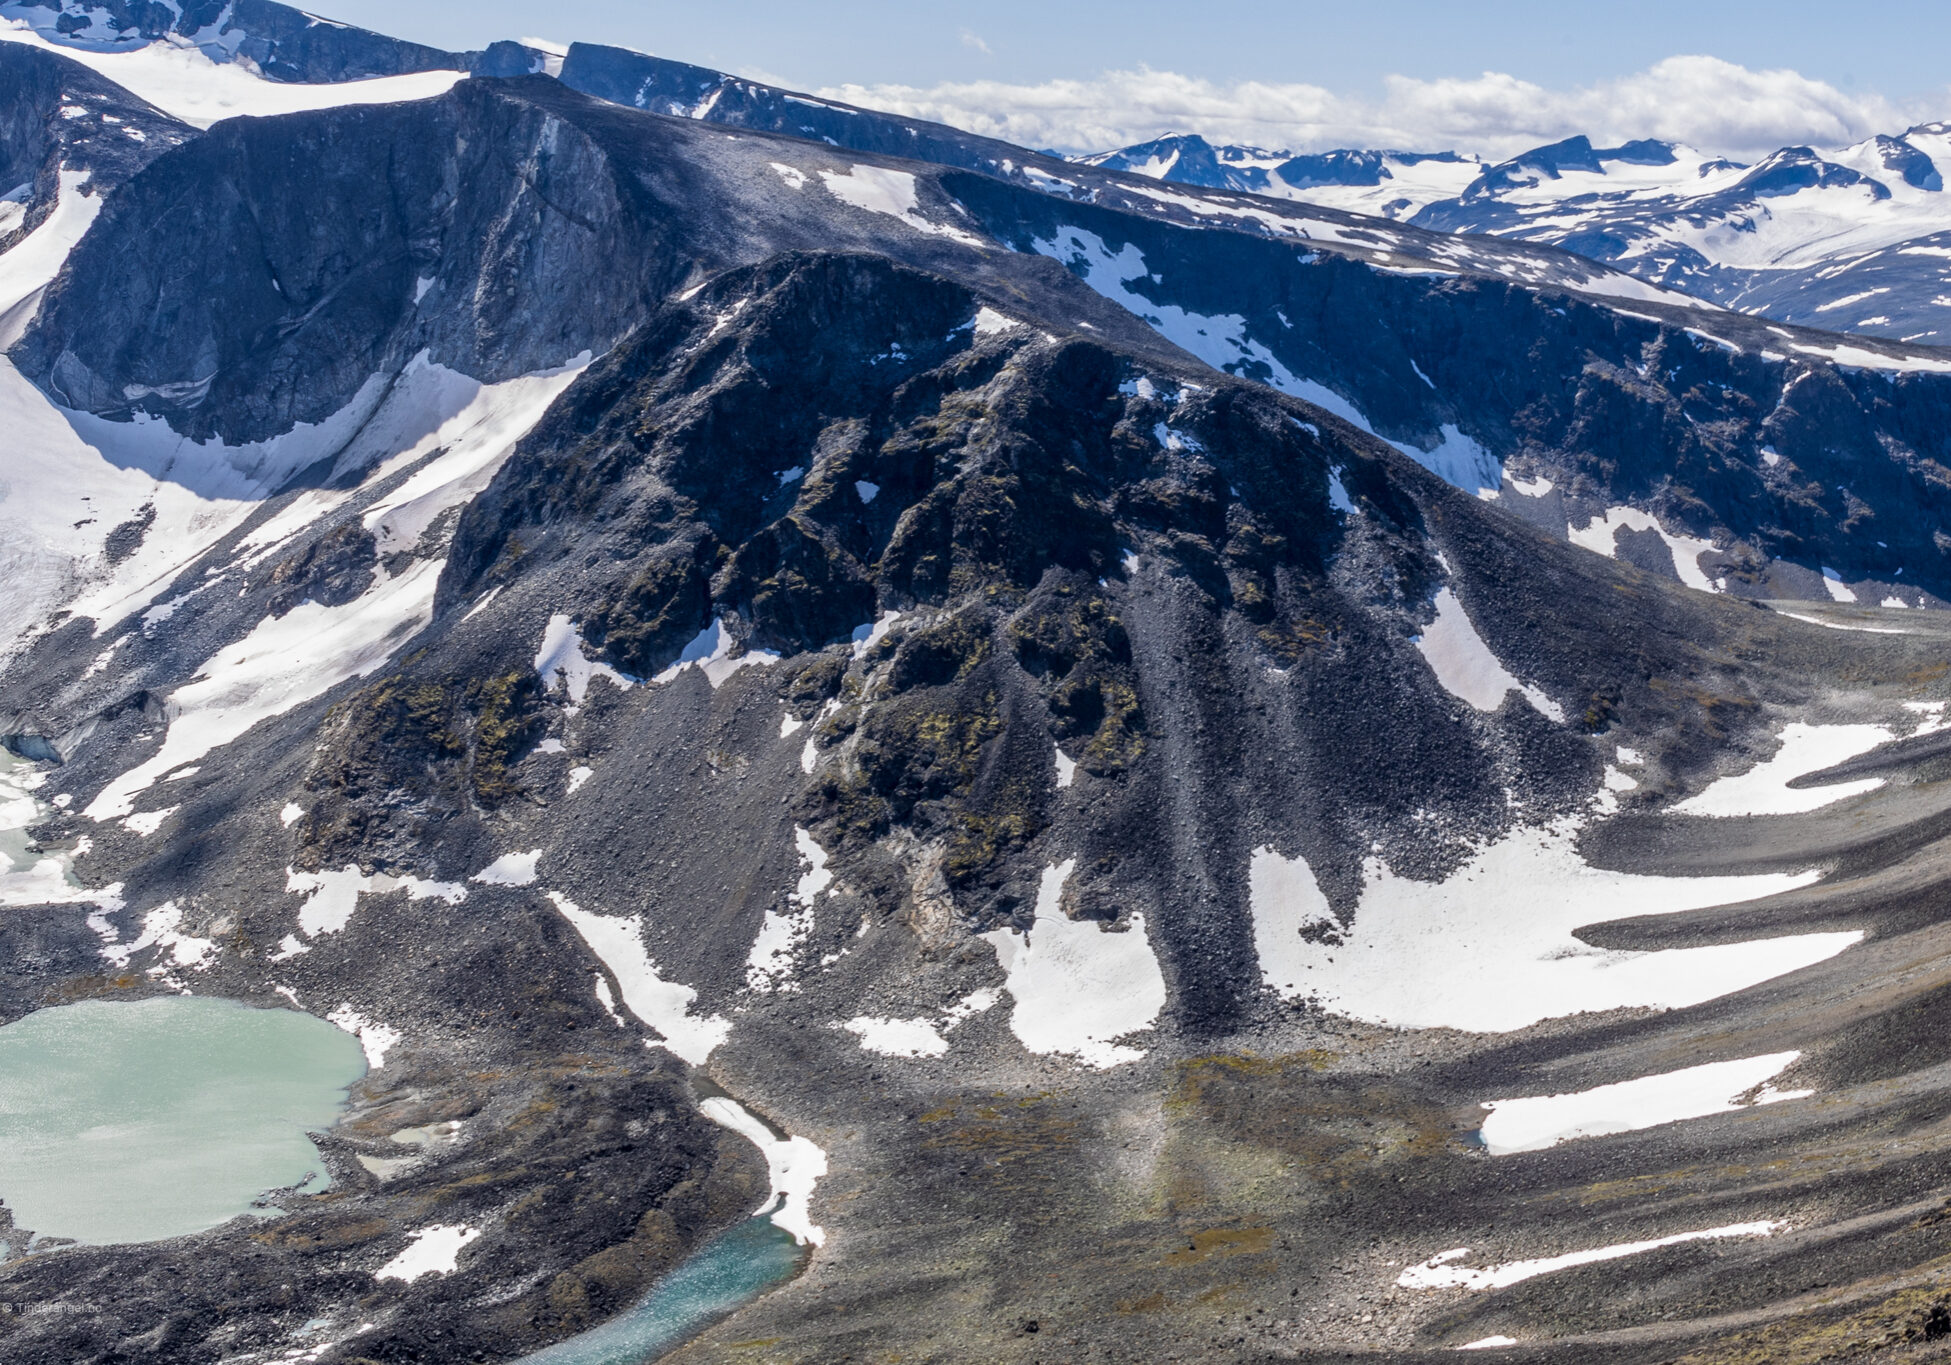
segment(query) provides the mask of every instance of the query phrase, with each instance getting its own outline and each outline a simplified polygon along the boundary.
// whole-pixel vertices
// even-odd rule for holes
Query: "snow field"
[[[308,600],[281,618],[267,618],[247,636],[205,662],[194,681],[169,696],[170,727],[159,753],[111,782],[85,812],[97,822],[133,815],[135,798],[165,775],[237,739],[260,722],[285,713],[354,678],[369,676],[387,663],[399,648],[431,620],[434,592],[444,561],[419,561],[396,578],[382,578],[364,596],[342,607],[325,607]]]
[[[0,20],[0,39],[43,48],[85,65],[185,123],[204,129],[222,119],[239,116],[265,117],[348,105],[390,103],[431,98],[445,93],[466,74],[458,71],[438,71],[331,84],[301,84],[270,81],[233,62],[215,60],[187,40],[163,41],[120,51],[100,51],[50,42],[16,20]]]
[[[1820,873],[1688,878],[1614,872],[1587,866],[1575,848],[1576,820],[1516,831],[1486,846],[1442,883],[1418,882],[1397,875],[1377,856],[1366,861],[1362,894],[1349,928],[1336,918],[1304,857],[1286,858],[1267,845],[1253,851],[1250,867],[1250,900],[1263,980],[1285,999],[1312,997],[1332,1013],[1401,1028],[1448,1028],[1487,1033],[1513,1032],[1549,1018],[1628,1007],[1671,1009],[1698,1004],[1825,960],[1862,940],[1860,931],[1795,935],[1732,944],[1642,952],[1596,949],[1574,937],[1581,926],[1636,916],[1668,914],[1759,899],[1815,883]],[[1331,941],[1309,941],[1302,932],[1325,925]]]

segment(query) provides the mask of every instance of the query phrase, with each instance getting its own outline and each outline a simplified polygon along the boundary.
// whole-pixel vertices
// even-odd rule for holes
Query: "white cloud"
[[[1172,132],[1199,132],[1210,140],[1306,151],[1353,147],[1472,151],[1499,158],[1583,132],[1602,145],[1651,136],[1733,156],[1756,157],[1786,145],[1839,146],[1941,114],[1876,95],[1852,95],[1791,70],[1756,71],[1710,56],[1674,56],[1635,74],[1576,89],[1556,90],[1494,72],[1472,79],[1387,78],[1381,100],[1340,94],[1313,84],[1251,82],[1226,85],[1167,71],[1112,71],[1093,78],[1028,85],[994,81],[950,83],[930,87],[845,85],[819,91],[825,97],[944,123],[1029,146],[1084,152],[1128,145]]]
[[[986,56],[993,55],[990,45],[978,34],[967,28],[960,30],[959,40],[962,44]]]

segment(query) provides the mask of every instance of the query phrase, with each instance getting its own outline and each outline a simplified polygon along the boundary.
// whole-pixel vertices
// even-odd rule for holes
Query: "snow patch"
[[[285,713],[350,679],[367,676],[384,666],[403,644],[431,621],[434,590],[444,561],[419,561],[397,578],[383,579],[358,600],[341,607],[325,607],[309,600],[280,618],[267,617],[248,636],[206,661],[197,671],[197,680],[173,692],[166,703],[171,717],[165,742],[155,756],[111,782],[84,812],[97,823],[132,815],[134,797],[165,775],[241,737],[260,722]]]
[[[842,1027],[857,1036],[863,1049],[882,1055],[901,1057],[937,1057],[946,1054],[948,1045],[933,1022],[927,1019],[890,1019],[861,1016],[845,1022]]]
[[[593,661],[587,657],[584,641],[568,615],[556,614],[551,617],[534,662],[534,668],[547,691],[564,690],[572,706],[581,706],[592,678],[603,677],[625,692],[638,682],[607,664]]]
[[[217,949],[214,941],[186,935],[180,931],[184,912],[171,900],[143,917],[141,935],[129,944],[104,943],[102,957],[119,968],[125,968],[136,953],[151,948],[161,949],[161,961],[185,968],[201,969],[213,965],[210,959]],[[151,968],[151,974],[160,974],[163,967]]]
[[[587,912],[558,893],[550,893],[549,899],[615,977],[626,1009],[661,1036],[668,1051],[693,1066],[702,1066],[731,1033],[732,1023],[718,1016],[692,1014],[697,990],[662,978],[644,943],[644,917],[610,917]],[[599,977],[599,995],[607,999],[607,984]]]
[[[518,887],[530,886],[536,881],[538,864],[543,852],[539,849],[523,853],[510,853],[502,856],[468,879],[478,884]]]
[[[310,938],[342,931],[351,920],[361,895],[384,895],[404,890],[411,900],[439,899],[451,906],[464,902],[468,892],[458,884],[427,881],[411,876],[397,878],[387,875],[365,876],[355,865],[336,872],[303,873],[287,869],[287,893],[307,897],[298,915],[299,928]]]
[[[460,1225],[438,1225],[411,1233],[408,1247],[374,1273],[378,1280],[392,1279],[410,1283],[430,1274],[451,1274],[456,1270],[458,1255],[463,1248],[481,1235],[480,1230]]]
[[[1043,872],[1032,928],[1027,935],[1005,927],[981,936],[991,944],[1007,977],[1006,989],[1014,1001],[1010,1028],[1032,1053],[1071,1055],[1090,1067],[1107,1068],[1143,1059],[1143,1050],[1117,1044],[1117,1040],[1152,1029],[1167,1000],[1164,978],[1146,934],[1144,916],[1133,913],[1127,930],[1113,933],[1094,921],[1073,921],[1061,911],[1062,892],[1077,863],[1074,858]]]
[[[853,658],[857,660],[862,659],[884,638],[903,614],[898,611],[886,611],[875,622],[863,624],[852,632]]]
[[[707,1117],[753,1142],[766,1158],[773,1193],[770,1219],[774,1225],[791,1234],[800,1245],[823,1246],[825,1231],[811,1222],[810,1201],[820,1178],[827,1174],[827,1159],[823,1150],[804,1137],[775,1138],[768,1127],[730,1097],[714,1096],[703,1101],[700,1108]]]
[[[1608,558],[1616,558],[1616,537],[1619,530],[1650,531],[1660,536],[1668,547],[1681,581],[1688,587],[1707,592],[1719,591],[1699,564],[1700,557],[1716,549],[1711,541],[1671,534],[1664,530],[1656,518],[1636,508],[1622,506],[1609,509],[1603,517],[1592,517],[1584,529],[1568,525],[1567,536],[1572,543]]]
[[[829,856],[804,827],[795,827],[795,846],[805,869],[789,899],[790,908],[784,911],[769,908],[748,957],[747,983],[750,988],[762,992],[797,990],[789,977],[798,948],[813,929],[815,901],[835,880],[828,866]]]
[[[1516,830],[1482,849],[1442,882],[1419,882],[1398,875],[1377,855],[1365,861],[1361,899],[1350,920],[1334,915],[1307,861],[1262,845],[1250,857],[1250,903],[1263,980],[1285,999],[1311,997],[1332,1013],[1401,1028],[1449,1028],[1488,1033],[1514,1032],[1548,1018],[1630,1007],[1673,1009],[1701,1003],[1828,959],[1863,939],[1860,932],[1805,934],[1702,947],[1645,951],[1597,949],[1574,936],[1585,925],[1752,901],[1816,883],[1819,872],[1696,878],[1649,876],[1593,868],[1575,848],[1576,819],[1550,826]]]
[[[1832,600],[1842,603],[1855,603],[1859,600],[1855,592],[1844,583],[1839,572],[1827,566],[1822,566],[1821,571],[1824,586]]]
[[[1519,1261],[1481,1269],[1460,1266],[1453,1263],[1470,1254],[1468,1248],[1441,1253],[1423,1264],[1404,1270],[1395,1283],[1403,1289],[1461,1289],[1477,1292],[1503,1288],[1536,1277],[1579,1266],[1628,1257],[1667,1247],[1697,1241],[1769,1236],[1787,1225],[1778,1221],[1759,1221],[1673,1235],[1663,1238],[1592,1249],[1544,1259]]]
[[[1573,1093],[1485,1102],[1483,1107],[1491,1112],[1480,1133],[1492,1156],[1544,1149],[1574,1139],[1640,1130],[1743,1108],[1741,1097],[1773,1079],[1800,1058],[1801,1052],[1791,1051],[1763,1056],[1701,1065]]]
[[[861,209],[892,217],[923,234],[947,238],[979,248],[986,245],[979,237],[953,226],[930,222],[919,211],[916,177],[911,173],[861,164],[853,166],[850,172],[820,171],[821,179],[834,197]]]
[[[1445,586],[1435,597],[1436,619],[1414,642],[1445,690],[1479,710],[1492,713],[1501,708],[1509,691],[1518,691],[1540,714],[1559,724],[1565,720],[1564,710],[1540,689],[1523,683],[1504,666],[1481,638],[1453,591]]]
[[[1799,789],[1790,787],[1792,782],[1869,752],[1895,738],[1892,731],[1880,725],[1818,726],[1797,722],[1786,725],[1779,736],[1780,749],[1771,758],[1740,774],[1719,779],[1700,793],[1672,808],[1678,813],[1721,818],[1801,814],[1884,787],[1886,779],[1876,777]]]
[[[404,1036],[396,1029],[367,1019],[347,1004],[327,1016],[327,1020],[358,1039],[367,1058],[369,1070],[377,1071],[383,1068],[387,1054]]]
[[[696,667],[702,672],[713,689],[717,689],[743,668],[770,666],[780,661],[780,655],[771,651],[750,649],[734,657],[732,653],[735,642],[732,634],[722,622],[714,621],[687,645],[672,665],[655,675],[653,682],[662,685],[674,680],[686,669]]]

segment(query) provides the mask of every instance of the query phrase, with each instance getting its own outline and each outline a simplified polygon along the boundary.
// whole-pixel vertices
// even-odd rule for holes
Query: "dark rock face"
[[[1814,334],[1785,341],[1748,320],[1719,313],[1692,331],[1652,322],[1657,304],[1640,318],[1576,297],[1550,298],[1500,282],[1466,278],[1432,281],[1318,252],[1298,259],[1290,246],[1241,234],[1199,232],[1018,194],[970,177],[950,180],[951,190],[999,235],[1021,247],[1058,242],[1066,226],[1088,229],[1114,253],[1136,247],[1144,270],[1118,286],[1156,304],[1212,319],[1241,342],[1215,344],[1209,357],[1233,373],[1271,379],[1273,371],[1246,348],[1254,343],[1283,368],[1350,401],[1379,434],[1436,458],[1450,425],[1516,464],[1555,479],[1574,527],[1627,502],[1654,510],[1670,526],[1731,546],[1718,563],[1731,591],[1768,596],[1766,565],[1776,559],[1834,567],[1853,579],[1913,583],[1940,598],[1951,598],[1951,565],[1941,544],[1951,459],[1939,418],[1951,396],[1951,377],[1930,373],[1883,374],[1789,357]],[[1095,254],[1066,247],[1062,256],[1094,280],[1105,267]],[[1696,334],[1708,329],[1735,341],[1724,345]]]
[[[328,83],[437,70],[467,70],[479,54],[452,53],[319,18],[273,0],[187,0],[166,6],[151,0],[21,0],[30,18],[38,11],[46,17],[34,26],[52,39],[96,46],[127,46],[169,37],[194,41],[219,61],[242,60],[271,80],[299,83]]]
[[[188,432],[255,440],[330,417],[372,376],[392,373],[423,348],[441,362],[488,381],[560,364],[584,350],[604,350],[681,267],[669,243],[674,225],[646,215],[646,196],[586,133],[533,104],[499,98],[490,84],[465,82],[443,101],[227,123],[169,158],[110,202],[17,358],[69,406],[111,414],[168,413]],[[207,273],[180,273],[152,227],[166,221],[174,249],[219,242]],[[184,195],[188,186],[223,186],[218,192]],[[119,317],[121,334],[101,323]]]
[[[98,194],[114,189],[159,155],[194,136],[194,131],[74,61],[20,44],[0,44],[0,193],[24,207],[22,215],[0,230],[0,251],[10,247],[41,224],[58,200],[60,171],[87,172],[85,193]]]

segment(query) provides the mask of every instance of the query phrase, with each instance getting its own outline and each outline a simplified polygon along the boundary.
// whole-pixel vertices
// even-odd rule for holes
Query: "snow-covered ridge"
[[[1951,127],[1933,122],[1835,149],[1787,147],[1750,166],[1677,144],[1643,141],[1606,149],[1576,137],[1493,165],[1470,155],[1351,150],[1305,155],[1209,144],[1191,134],[1079,159],[1086,164],[1162,180],[1374,215],[1434,229],[1491,234],[1568,247],[1651,282],[1734,307],[1805,325],[1936,344],[1951,335],[1951,201],[1944,188],[1951,166]]]
[[[217,60],[207,48],[184,41],[164,41],[106,49],[53,42],[17,18],[0,18],[0,40],[34,45],[79,62],[184,122],[205,129],[221,119],[242,116],[266,117],[350,105],[388,103],[429,98],[443,94],[467,74],[458,70],[425,72],[327,84],[299,84],[268,80],[233,60]]]

